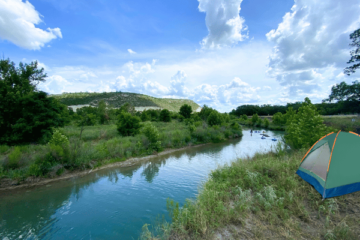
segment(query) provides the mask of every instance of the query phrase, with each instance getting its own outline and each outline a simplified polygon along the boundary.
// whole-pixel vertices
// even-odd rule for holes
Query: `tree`
[[[312,104],[309,98],[305,98],[305,100],[302,104],[302,106],[298,109],[298,113],[296,113],[288,120],[287,124],[286,133],[284,137],[287,144],[296,149],[304,148],[308,148],[312,145],[319,139],[331,131],[323,122],[322,118],[317,111],[316,107]]]
[[[219,125],[223,122],[223,119],[220,113],[214,110],[214,112],[213,110],[209,116],[208,115],[207,121],[210,126]]]
[[[258,114],[255,113],[255,115],[254,113],[251,119],[251,121],[253,125],[257,123],[256,122],[260,119],[259,118]]]
[[[47,96],[45,92],[40,91],[36,88],[39,82],[44,82],[47,76],[44,72],[43,68],[39,69],[36,61],[29,64],[24,64],[20,62],[18,67],[9,60],[0,60],[0,133],[0,144],[14,145],[35,142],[45,143],[52,137],[52,127],[64,127],[64,120],[62,116],[64,113],[64,107],[55,99]]]
[[[151,119],[151,115],[146,112],[148,111],[144,111],[140,114],[142,115],[140,116],[142,121],[144,122],[152,120]]]
[[[98,115],[100,124],[103,124],[108,122],[109,120],[109,116],[106,108],[107,108],[106,102],[103,100],[101,100],[98,104]]]
[[[170,112],[170,111],[166,109],[162,109],[164,110],[161,110],[159,118],[159,120],[165,122],[169,122],[171,121]]]
[[[269,118],[264,118],[264,125],[266,129],[268,127],[270,123],[268,119]]]
[[[186,104],[185,104],[181,106],[180,111],[179,113],[183,116],[185,117],[183,118],[190,118],[192,110],[192,107],[190,105]]]
[[[130,113],[122,112],[119,114],[119,118],[117,124],[117,129],[121,135],[126,136],[133,136],[139,133],[140,132],[141,124],[141,120],[140,118],[136,116],[132,116]]]
[[[349,85],[344,82],[342,82],[332,87],[331,92],[328,99],[323,100],[323,102],[331,102],[332,100],[343,101],[355,101],[359,102],[360,100],[360,84],[358,81],[354,81],[352,85]]]
[[[350,34],[350,38],[352,41],[353,42],[349,45],[357,48],[355,50],[350,51],[351,59],[346,63],[350,64],[350,63],[354,63],[354,64],[351,66],[344,69],[344,73],[348,75],[355,73],[356,69],[359,68],[360,68],[360,63],[356,63],[353,62],[360,62],[360,29],[357,29],[357,30]]]

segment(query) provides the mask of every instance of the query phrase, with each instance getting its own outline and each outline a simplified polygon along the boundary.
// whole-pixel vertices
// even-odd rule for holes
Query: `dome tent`
[[[311,184],[322,195],[323,199],[342,195],[358,191],[360,191],[360,135],[353,132],[343,132],[339,131],[338,133],[330,133],[318,140],[308,151],[303,158],[298,170],[296,173],[304,180]]]

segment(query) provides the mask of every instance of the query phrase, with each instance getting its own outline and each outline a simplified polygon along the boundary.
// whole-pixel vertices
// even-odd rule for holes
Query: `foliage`
[[[165,122],[169,122],[171,121],[170,112],[170,111],[166,109],[162,109],[164,110],[161,110],[159,118],[159,120]]]
[[[272,118],[272,122],[277,125],[284,125],[286,122],[284,117],[282,113],[280,112],[276,113],[275,113]]]
[[[142,131],[147,138],[148,138],[151,143],[156,143],[159,139],[159,132],[157,128],[152,124],[151,123],[147,123],[143,128]]]
[[[108,123],[110,118],[109,119],[109,114],[108,114],[106,102],[103,100],[101,100],[98,104],[98,112],[99,120],[100,124],[103,124]]]
[[[117,129],[121,135],[126,136],[133,136],[139,133],[140,132],[141,124],[141,120],[139,117],[133,116],[129,113],[123,112],[120,114],[119,115],[119,119],[117,123]]]
[[[248,118],[246,114],[243,114],[241,117],[242,120],[247,120]]]
[[[62,127],[65,119],[61,116],[64,114],[64,107],[56,99],[48,97],[45,92],[37,91],[36,87],[39,82],[44,82],[47,75],[43,73],[44,69],[38,69],[38,63],[34,62],[27,64],[19,63],[19,67],[15,67],[15,64],[9,60],[0,60],[0,112],[3,114],[0,114],[0,144],[5,144],[12,145],[33,142],[46,142],[51,135],[52,131],[52,127]]]
[[[358,29],[353,32],[353,33],[350,34],[350,38],[352,41],[353,42],[349,45],[357,48],[355,50],[350,51],[351,59],[346,63],[351,64],[349,63],[355,63],[352,65],[352,66],[345,68],[344,73],[348,75],[349,75],[356,72],[354,71],[359,68],[360,68],[360,63],[356,63],[353,62],[359,62],[360,60],[360,29]]]
[[[300,107],[298,113],[293,116],[287,123],[286,133],[285,137],[286,143],[295,149],[308,148],[316,142],[320,138],[330,132],[332,131],[323,124],[323,119],[318,113],[315,106],[311,102],[309,98],[305,98],[304,102],[302,103],[302,107]]]
[[[256,124],[257,121],[258,123],[259,118],[258,114],[255,113],[252,117],[251,120],[252,124]]]
[[[221,114],[214,110],[214,112],[213,110],[209,116],[208,115],[207,123],[211,126],[217,125],[221,125],[221,124],[223,121]]]
[[[151,120],[151,116],[147,111],[143,111],[141,114],[141,119],[143,122],[150,121]]]
[[[180,109],[179,113],[185,118],[190,118],[192,110],[192,107],[190,106],[191,105],[185,104],[181,106]]]
[[[264,122],[263,120],[265,128],[268,128],[270,123],[270,121],[266,118],[264,118]]]
[[[201,110],[199,114],[200,118],[204,120],[205,121],[207,121],[207,119],[209,116],[214,110],[215,109],[211,109],[213,108],[206,106],[208,105],[204,105]]]
[[[61,134],[59,130],[55,130],[51,139],[49,142],[50,145],[59,145],[57,146],[65,145],[69,145],[69,141],[67,137],[65,135]]]
[[[87,114],[86,113],[83,115],[79,115],[78,126],[92,126],[96,124],[97,120],[97,118],[95,114],[91,113]]]

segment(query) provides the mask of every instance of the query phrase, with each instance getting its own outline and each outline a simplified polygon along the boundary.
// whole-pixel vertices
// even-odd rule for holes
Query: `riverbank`
[[[287,153],[279,147],[276,151],[265,154],[257,154],[252,158],[245,161],[240,159],[229,166],[222,167],[212,172],[207,182],[205,182],[198,196],[194,201],[188,200],[182,208],[172,200],[168,200],[168,210],[172,219],[172,224],[163,223],[160,227],[164,238],[175,239],[360,239],[360,192],[353,193],[338,197],[322,200],[321,195],[310,185],[295,174],[301,160],[307,150],[295,151]],[[149,230],[152,226],[144,225],[142,239],[151,239],[153,236]]]
[[[117,162],[113,163],[109,163],[93,169],[65,173],[60,176],[55,177],[50,179],[46,178],[36,177],[29,178],[24,181],[20,183],[15,180],[8,179],[7,181],[0,181],[0,191],[8,190],[12,190],[22,188],[38,186],[45,185],[53,182],[58,181],[79,177],[104,169],[108,168],[117,167],[124,168],[133,166],[142,162],[148,161],[155,157],[173,153],[179,151],[190,148],[193,148],[203,146],[210,143],[204,143],[206,144],[201,144],[189,146],[184,147],[175,149],[167,149],[159,153],[142,157],[132,158],[128,159],[125,161]]]
[[[157,122],[151,123],[159,130],[159,141],[160,145],[155,149],[148,139],[143,133],[133,136],[124,137],[119,135],[115,125],[101,125],[84,127],[82,132],[80,127],[72,126],[67,126],[59,130],[70,142],[69,146],[35,145],[30,145],[9,147],[4,145],[0,146],[0,189],[16,187],[18,185],[30,185],[46,183],[44,179],[48,180],[69,178],[82,175],[92,169],[98,169],[106,165],[113,164],[119,164],[122,166],[130,166],[137,159],[142,159],[152,155],[161,154],[165,154],[171,151],[205,143],[225,141],[227,139],[242,137],[242,128],[237,124],[232,124],[228,123],[221,126],[210,127],[200,122],[196,125],[187,125],[183,122],[174,121],[169,123]],[[162,149],[166,149],[165,153]]]

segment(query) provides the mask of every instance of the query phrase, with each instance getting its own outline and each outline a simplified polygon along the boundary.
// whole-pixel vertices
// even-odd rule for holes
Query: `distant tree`
[[[210,115],[208,117],[207,121],[210,126],[219,125],[221,125],[223,121],[223,118],[220,113],[214,110],[215,111],[212,111]]]
[[[353,62],[360,62],[360,29],[357,29],[357,30],[350,34],[350,38],[352,41],[353,42],[349,45],[357,48],[355,50],[350,51],[351,59],[346,63],[350,64],[350,63],[354,63],[352,66],[348,67],[344,69],[344,73],[348,75],[355,73],[356,69],[360,68],[360,63],[355,63]]]
[[[181,106],[180,111],[179,113],[185,118],[190,118],[192,110],[192,107],[190,105],[186,104],[185,104]]]
[[[121,135],[126,136],[133,136],[139,133],[140,132],[141,124],[141,120],[139,117],[135,116],[133,116],[129,113],[125,112],[121,112],[119,115],[117,125],[117,129]]]
[[[358,81],[354,81],[352,85],[349,85],[344,82],[342,82],[332,87],[331,92],[328,99],[323,100],[323,102],[330,102],[334,100],[341,101],[354,101],[359,102],[360,100],[360,84]]]
[[[241,115],[241,117],[242,120],[247,120],[248,118],[249,117],[245,114]]]
[[[159,120],[165,122],[169,122],[171,121],[170,112],[170,111],[166,109],[162,109],[164,110],[161,110],[159,118]]]
[[[276,113],[275,113],[272,118],[272,122],[276,125],[282,125],[286,123],[284,122],[286,122],[282,113],[280,112]]]
[[[199,114],[199,115],[202,119],[206,121],[208,117],[214,110],[215,109],[211,109],[213,108],[206,106],[208,105],[204,105],[201,110]]]
[[[98,104],[98,115],[100,124],[103,124],[108,122],[109,120],[109,116],[106,108],[107,108],[106,102],[103,100],[101,100]]]
[[[20,62],[18,67],[9,60],[0,60],[0,144],[12,145],[33,142],[38,142],[45,143],[52,137],[52,128],[64,126],[64,120],[62,116],[65,114],[63,105],[58,102],[55,98],[47,97],[46,92],[38,91],[37,87],[38,83],[45,81],[46,75],[43,68],[39,69],[36,61],[29,64],[24,64]]]
[[[264,126],[267,128],[268,127],[270,123],[268,119],[269,118],[264,118],[264,122],[263,120],[264,124]]]
[[[143,122],[150,121],[151,119],[151,115],[147,113],[149,112],[146,111],[144,111],[142,112],[140,117]]]
[[[257,123],[255,122],[258,122],[259,118],[258,114],[255,113],[255,115],[254,113],[251,119],[251,121],[253,125]]]

